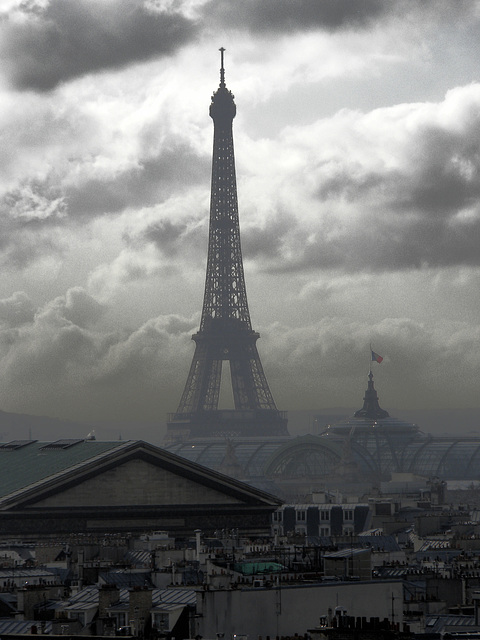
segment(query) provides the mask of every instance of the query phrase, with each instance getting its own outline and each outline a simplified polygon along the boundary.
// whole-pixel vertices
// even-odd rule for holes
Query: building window
[[[306,514],[305,510],[301,510],[296,512],[296,520],[299,521],[305,521],[306,519]]]
[[[157,630],[164,631],[168,631],[169,629],[169,615],[166,613],[155,613],[154,616],[154,625]]]
[[[353,521],[353,510],[349,509],[351,510],[345,510],[344,513],[344,520],[347,521]]]
[[[323,521],[329,521],[330,517],[330,512],[327,510],[322,510],[320,513],[320,519]]]

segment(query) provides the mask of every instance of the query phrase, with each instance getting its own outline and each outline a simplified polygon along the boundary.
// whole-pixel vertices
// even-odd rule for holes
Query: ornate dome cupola
[[[365,418],[375,420],[389,417],[389,413],[380,407],[379,404],[377,393],[374,387],[372,371],[370,369],[368,386],[364,398],[364,403],[362,408],[354,413],[354,417],[359,418]]]

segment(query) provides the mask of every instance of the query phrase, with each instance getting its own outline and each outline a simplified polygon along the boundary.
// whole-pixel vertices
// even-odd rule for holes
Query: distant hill
[[[396,417],[404,419],[417,424],[421,431],[425,433],[430,433],[435,436],[473,436],[480,437],[480,409],[472,408],[463,408],[459,409],[452,409],[396,410],[389,410],[390,415]]]
[[[85,438],[94,427],[88,425],[71,421],[50,417],[11,413],[0,410],[0,441],[5,442],[15,440],[35,439],[45,441],[56,440],[62,438]]]
[[[0,410],[0,442],[6,442],[19,439],[34,439],[44,441],[52,441],[63,438],[85,438],[94,430],[97,440],[144,440],[158,446],[162,445],[166,429],[165,420],[162,415],[157,422],[119,422],[85,423],[50,417],[11,413]],[[437,436],[471,436],[480,437],[480,409],[418,410],[389,410],[390,415],[417,424],[421,431]],[[321,433],[327,424],[332,424],[343,418],[354,415],[354,408],[332,408],[328,409],[297,411],[288,411],[289,429],[292,436]]]
[[[463,408],[459,409],[424,409],[416,410],[392,409],[388,408],[390,416],[416,424],[422,432],[431,434],[435,436],[480,436],[480,409]],[[346,417],[352,416],[355,410],[346,408],[336,408],[316,411],[302,412],[289,411],[289,428],[292,435],[297,435],[297,431],[317,433],[321,432],[325,426]],[[311,431],[304,431],[309,420]]]
[[[64,438],[85,438],[93,431],[97,440],[143,440],[160,446],[164,438],[166,427],[161,419],[158,423],[144,422],[133,423],[113,422],[83,423],[65,419],[43,416],[11,413],[0,410],[0,442],[5,442],[17,440],[33,439],[48,442]]]

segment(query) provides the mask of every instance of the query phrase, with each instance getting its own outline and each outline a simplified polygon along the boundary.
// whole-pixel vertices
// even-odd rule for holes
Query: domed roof
[[[391,435],[397,435],[401,434],[412,438],[418,435],[420,432],[417,425],[397,418],[391,417],[387,411],[380,407],[377,392],[374,387],[373,374],[371,369],[367,378],[369,378],[362,408],[354,412],[353,416],[347,418],[339,421],[332,425],[328,425],[325,430],[321,435],[324,436],[334,435],[343,436],[349,435],[351,437],[354,433],[358,437],[360,433],[381,433],[385,432]]]
[[[374,387],[372,370],[369,371],[369,379],[367,389],[365,393],[363,407],[354,413],[354,417],[359,417],[377,420],[378,419],[389,418],[389,413],[380,407],[377,393]]]

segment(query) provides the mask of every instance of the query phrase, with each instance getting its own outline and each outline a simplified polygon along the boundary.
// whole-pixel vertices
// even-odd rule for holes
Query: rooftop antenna
[[[220,85],[221,87],[225,87],[225,79],[224,60],[224,56],[225,48],[221,47],[219,50],[221,54],[221,59],[220,80]]]

